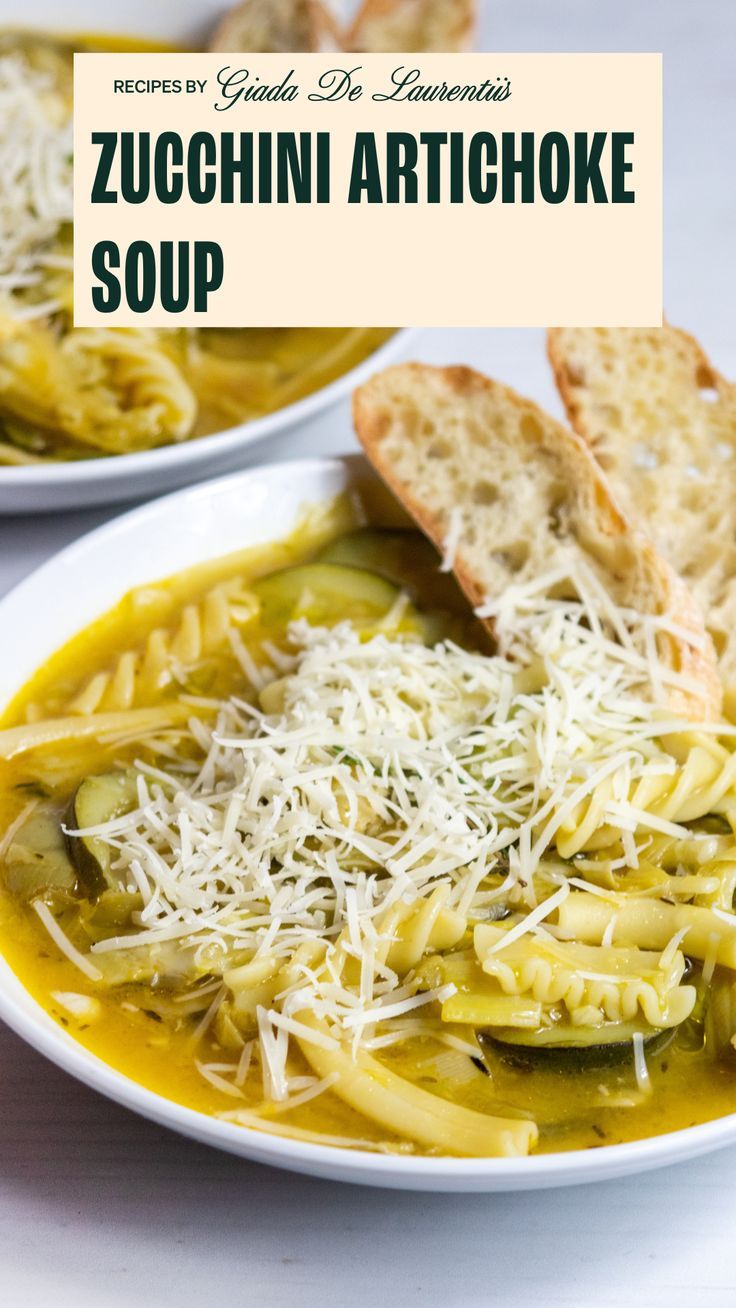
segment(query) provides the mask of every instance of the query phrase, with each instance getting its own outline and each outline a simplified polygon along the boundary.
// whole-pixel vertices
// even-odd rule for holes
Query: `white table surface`
[[[499,1304],[506,1308],[562,1305],[605,1308],[719,1308],[736,1303],[736,1149],[635,1179],[555,1192],[482,1197],[405,1194],[353,1188],[287,1175],[217,1154],[142,1121],[77,1084],[0,1027],[0,1303],[10,1308],[192,1308],[196,1306],[297,1305]],[[736,112],[732,59],[736,42],[735,0],[483,0],[484,48],[507,50],[664,50],[666,99],[666,305],[669,318],[700,335],[718,365],[736,377],[736,263],[734,259]],[[427,361],[472,363],[491,372],[559,411],[538,332],[434,331],[418,338],[413,353]],[[115,512],[100,511],[0,521],[0,591],[5,590],[56,550]],[[350,449],[347,406],[255,454],[262,460]]]

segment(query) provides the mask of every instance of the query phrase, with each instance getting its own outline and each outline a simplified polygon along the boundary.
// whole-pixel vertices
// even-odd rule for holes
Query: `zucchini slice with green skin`
[[[135,773],[130,770],[100,774],[86,778],[77,789],[66,818],[66,827],[83,830],[101,825],[137,806],[137,789]],[[76,870],[80,884],[89,898],[98,899],[105,891],[121,889],[110,872],[111,848],[98,836],[79,836],[67,833],[66,838],[67,849]]]
[[[441,558],[432,543],[419,532],[409,529],[362,528],[342,536],[329,543],[318,555],[318,561],[353,567],[377,573],[408,592],[415,601],[420,603],[429,601],[436,607],[467,614],[468,602],[452,574],[440,572]]]
[[[16,833],[6,853],[2,874],[7,890],[22,899],[29,901],[49,891],[60,892],[72,896],[77,893],[78,883],[77,872],[67,850],[58,812],[49,807],[38,806],[29,816]]]
[[[597,1028],[585,1028],[564,1024],[533,1030],[510,1027],[477,1031],[479,1041],[515,1061],[550,1068],[557,1066],[588,1068],[610,1066],[633,1058],[633,1035],[642,1034],[646,1054],[660,1053],[674,1039],[677,1027],[658,1029],[636,1022],[611,1022]]]
[[[285,569],[262,578],[253,586],[261,605],[261,620],[265,626],[284,625],[302,616],[315,626],[328,626],[347,619],[358,625],[370,625],[380,621],[390,610],[400,595],[400,588],[376,573],[339,564],[318,562]]]
[[[714,1052],[719,1059],[733,1062],[736,1058],[736,1048],[733,1043],[736,1038],[736,981],[731,973],[722,973],[718,970],[707,993],[705,1012],[705,1042]]]

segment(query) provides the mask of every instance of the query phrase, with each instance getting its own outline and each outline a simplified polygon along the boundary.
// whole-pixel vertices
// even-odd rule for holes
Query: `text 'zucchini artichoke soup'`
[[[2,951],[29,991],[81,1044],[147,1088],[225,1121],[296,1139],[388,1152],[484,1157],[586,1148],[655,1134],[728,1113],[736,1102],[736,918],[736,761],[725,724],[701,731],[653,707],[641,690],[652,673],[652,620],[614,609],[582,568],[573,598],[549,598],[548,577],[495,605],[496,649],[427,541],[346,497],[303,521],[291,540],[232,556],[135,591],[57,654],[14,700],[0,732],[2,828]]]
[[[145,43],[106,37],[67,39],[0,30],[0,456],[0,464],[17,466],[133,453],[218,432],[276,411],[324,387],[362,362],[393,334],[390,330],[375,328],[106,329],[73,327],[72,241],[72,51],[146,49]]]

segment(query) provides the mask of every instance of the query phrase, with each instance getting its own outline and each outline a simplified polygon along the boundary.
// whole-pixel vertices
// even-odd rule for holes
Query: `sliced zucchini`
[[[736,1057],[736,984],[732,974],[719,971],[714,977],[707,995],[705,1014],[705,1041],[719,1059],[733,1061]]]
[[[136,775],[132,770],[106,773],[88,777],[79,787],[71,803],[66,822],[67,827],[83,830],[101,825],[135,807],[137,803]],[[91,898],[97,899],[107,890],[119,891],[120,887],[111,874],[111,849],[100,837],[66,835],[67,848],[82,887]]]
[[[418,531],[363,528],[339,537],[327,545],[318,556],[319,561],[358,568],[377,573],[408,592],[416,602],[467,614],[468,602],[452,574],[440,572],[441,559],[434,545]]]
[[[633,1035],[642,1034],[645,1053],[656,1054],[666,1047],[674,1037],[677,1028],[656,1029],[644,1023],[630,1022],[610,1022],[596,1028],[586,1028],[560,1023],[550,1027],[527,1030],[515,1027],[497,1028],[478,1031],[478,1040],[517,1061],[549,1066],[560,1065],[586,1067],[606,1066],[622,1062],[633,1057]]]
[[[298,618],[305,618],[314,626],[328,626],[347,619],[358,625],[371,625],[381,620],[390,610],[401,592],[398,587],[376,573],[332,563],[314,563],[286,569],[269,575],[257,582],[254,589],[261,603],[261,619],[265,626],[282,626]]]
[[[6,853],[3,872],[5,883],[10,892],[25,900],[30,900],[47,891],[56,891],[74,895],[77,889],[77,873],[67,850],[58,813],[50,807],[38,806],[31,814],[16,833]]]

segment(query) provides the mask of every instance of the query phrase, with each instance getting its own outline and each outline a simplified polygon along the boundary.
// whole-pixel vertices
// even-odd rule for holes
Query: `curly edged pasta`
[[[11,423],[19,423],[40,433],[54,434],[71,445],[88,446],[108,454],[143,449],[190,435],[196,414],[196,399],[182,375],[158,343],[155,332],[142,329],[78,329],[60,339],[49,327],[17,320],[7,315],[0,318],[0,410]]]
[[[143,449],[171,441],[181,441],[191,434],[196,415],[196,398],[181,372],[164,350],[161,335],[146,329],[89,329],[79,328],[62,340],[60,349],[66,369],[77,379],[78,396],[68,398],[61,409],[61,429],[83,443],[88,438],[92,444],[109,452]]]
[[[73,329],[63,333],[43,320],[28,321],[0,312],[0,460],[30,463],[48,457],[78,458],[98,454],[111,455],[141,451],[211,433],[283,407],[335,379],[373,351],[389,334],[365,329],[335,331],[338,342],[311,340],[308,329],[290,343],[275,339],[271,346],[272,358],[262,356],[265,342],[251,341],[244,328],[238,354],[220,359],[206,339],[197,345],[152,329]],[[283,329],[285,336],[299,329]]]
[[[556,830],[554,843],[562,859],[573,858],[583,852],[603,849],[619,838],[622,828],[633,834],[640,832],[663,832],[686,837],[685,825],[709,815],[725,815],[736,808],[736,754],[713,738],[697,733],[678,732],[662,734],[658,756],[629,756],[622,766],[603,778],[592,792],[565,813]]]
[[[326,961],[324,945],[301,946],[285,961],[275,956],[256,957],[224,973],[225,996],[218,1008],[215,1023],[222,1045],[242,1054],[246,1041],[271,1028],[292,1032],[305,1058],[322,1084],[329,1083],[330,1092],[398,1137],[412,1140],[427,1148],[474,1156],[516,1156],[527,1153],[539,1137],[534,1122],[473,1111],[427,1092],[391,1070],[362,1049],[352,1056],[340,1043],[340,1032],[329,1022],[316,1016],[312,1006],[305,1001],[304,974],[311,977],[316,987],[345,981],[359,992],[361,978],[350,950],[349,932],[343,933],[331,958]],[[411,989],[422,999],[419,979],[413,970],[427,949],[452,947],[466,931],[466,919],[446,909],[447,887],[439,887],[427,901],[397,903],[376,927],[381,938],[378,961],[384,968],[410,980]],[[245,1116],[251,1126],[268,1120],[268,1101]],[[276,1103],[288,1096],[288,1082],[269,1086]],[[272,1006],[280,994],[289,1002],[278,1011]]]
[[[603,945],[594,947],[557,940],[543,933],[507,941],[508,928],[481,923],[474,929],[474,947],[484,973],[495,980],[504,994],[516,996],[529,994],[547,1009],[554,1005],[564,1005],[569,1021],[576,1026],[597,1027],[606,1022],[632,1021],[639,1015],[651,1026],[657,1028],[679,1025],[691,1014],[697,996],[694,987],[681,984],[686,968],[685,956],[677,950],[662,953]]]

